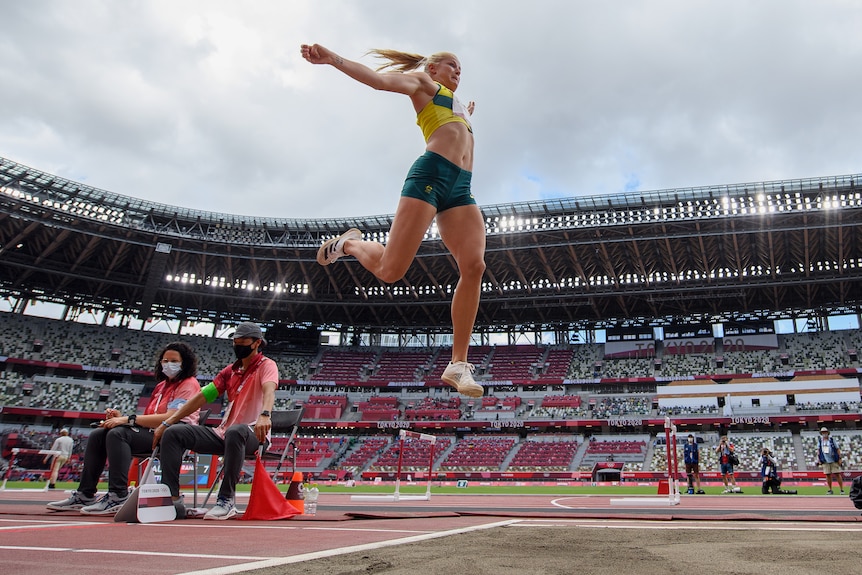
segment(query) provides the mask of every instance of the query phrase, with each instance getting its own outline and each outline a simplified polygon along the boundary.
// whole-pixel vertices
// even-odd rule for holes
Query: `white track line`
[[[654,521],[636,522],[621,520],[584,520],[525,519],[513,522],[505,527],[542,528],[563,528],[614,529],[668,530],[733,531],[826,531],[835,532],[862,531],[862,526],[858,523],[794,523],[734,522],[730,525],[726,524],[676,521],[669,523],[658,523]]]
[[[237,522],[209,522],[202,524],[191,524],[181,521],[175,522],[140,524],[130,524],[136,527],[157,528],[210,529],[231,529],[254,530],[284,530],[295,531],[299,530],[318,531],[329,531],[340,532],[344,531],[367,532],[396,533],[414,533],[421,534],[434,532],[429,530],[416,530],[369,528],[327,527],[322,526],[300,525],[243,525]]]
[[[88,549],[53,547],[21,546],[0,546],[0,550],[19,550],[46,552],[97,553],[95,554],[131,555],[151,557],[154,556],[184,558],[205,559],[225,559],[249,561],[259,561],[265,559],[265,557],[253,556],[229,555],[219,555],[192,553],[173,553],[150,551],[139,551],[108,549]]]
[[[10,530],[33,529],[38,529],[62,527],[73,527],[96,526],[103,525],[102,523],[92,522],[83,522],[79,521],[75,522],[65,521],[35,520],[0,519],[0,522],[12,523],[15,525],[4,526],[0,526],[0,531]]]
[[[289,557],[268,559],[251,563],[187,572],[177,575],[230,575],[247,571],[303,562],[311,560],[341,555],[356,552],[373,550],[393,546],[423,541],[459,534],[509,525],[516,520],[507,520],[488,524],[420,535],[385,541],[303,554]]]
[[[29,525],[6,526],[0,527],[0,531],[11,531],[26,530],[43,529],[61,527],[80,527],[85,525],[81,523],[55,523],[51,524]],[[98,525],[97,523],[92,525]]]

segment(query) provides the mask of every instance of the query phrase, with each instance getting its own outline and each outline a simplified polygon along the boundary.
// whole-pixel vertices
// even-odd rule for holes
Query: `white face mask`
[[[172,379],[179,374],[182,369],[182,362],[165,362],[161,364],[163,373],[170,379]]]

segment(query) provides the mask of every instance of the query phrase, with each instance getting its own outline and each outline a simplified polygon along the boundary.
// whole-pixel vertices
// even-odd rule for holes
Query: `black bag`
[[[739,465],[739,459],[736,455],[735,453],[731,452],[728,457],[728,460],[731,465],[735,467]]]
[[[849,492],[849,497],[857,509],[862,509],[862,474],[854,478],[851,484]]]

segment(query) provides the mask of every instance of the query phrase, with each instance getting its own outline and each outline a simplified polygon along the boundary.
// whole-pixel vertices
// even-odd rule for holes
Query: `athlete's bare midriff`
[[[472,172],[473,166],[473,146],[474,142],[473,135],[462,122],[452,122],[443,125],[435,130],[427,142],[426,149],[443,157],[463,169]]]

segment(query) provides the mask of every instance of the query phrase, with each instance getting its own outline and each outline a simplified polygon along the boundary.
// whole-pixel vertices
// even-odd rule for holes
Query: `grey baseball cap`
[[[237,326],[237,329],[231,338],[244,338],[249,337],[262,340],[263,344],[265,345],[268,343],[264,337],[261,327],[257,324],[252,322],[243,322]]]

